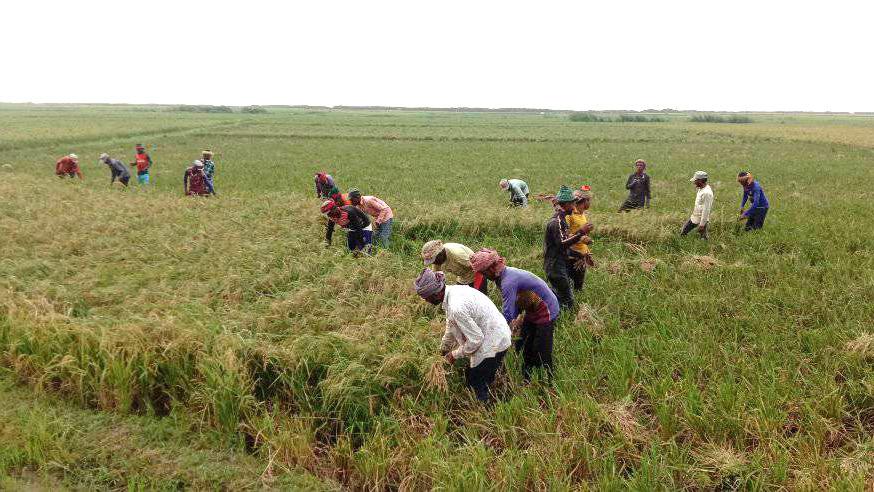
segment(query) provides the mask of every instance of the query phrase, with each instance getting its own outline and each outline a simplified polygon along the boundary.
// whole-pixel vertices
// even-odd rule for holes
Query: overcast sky
[[[93,102],[220,104],[232,105],[271,104],[520,107],[568,109],[641,109],[874,111],[874,1],[607,1],[599,2],[499,1],[288,1],[82,1],[6,0],[0,6],[0,102]]]

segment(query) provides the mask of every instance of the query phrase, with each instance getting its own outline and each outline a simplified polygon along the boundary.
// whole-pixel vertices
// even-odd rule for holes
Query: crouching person
[[[364,212],[352,205],[338,206],[334,200],[326,200],[321,207],[321,211],[328,219],[325,240],[326,246],[330,246],[335,226],[338,225],[347,232],[347,245],[349,250],[355,254],[370,254],[372,246],[372,227],[370,219]]]
[[[490,389],[502,364],[507,350],[511,344],[511,335],[509,326],[492,301],[484,294],[466,285],[445,285],[444,273],[425,268],[416,280],[414,286],[418,295],[431,304],[442,306],[446,316],[446,329],[442,340],[441,352],[451,365],[456,359],[469,358],[469,366],[466,370],[466,384],[473,391],[480,402],[488,405],[492,403]]]
[[[559,301],[545,281],[528,271],[505,266],[505,260],[494,250],[482,249],[470,257],[471,267],[493,281],[501,290],[503,302],[503,318],[515,327],[521,324],[521,338],[515,347],[523,353],[523,375],[525,382],[529,381],[532,369],[541,367],[545,369],[547,377],[551,380],[553,367],[553,343],[554,323],[560,312]],[[524,317],[519,317],[524,311]]]

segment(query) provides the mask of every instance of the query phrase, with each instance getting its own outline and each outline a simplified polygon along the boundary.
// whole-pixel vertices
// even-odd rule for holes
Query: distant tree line
[[[202,105],[180,105],[171,108],[171,111],[202,113],[235,113],[234,109],[228,106]],[[266,108],[252,105],[240,108],[238,112],[246,114],[261,114],[269,112]]]
[[[655,123],[660,122],[666,122],[667,119],[657,116],[650,116],[639,114],[621,114],[615,117],[601,115],[591,112],[572,112],[569,116],[569,120],[573,122],[591,122],[598,123],[621,122]]]
[[[753,119],[747,116],[735,115],[725,116],[707,113],[709,114],[695,114],[690,117],[690,122],[711,123],[736,123],[734,124],[752,123]]]

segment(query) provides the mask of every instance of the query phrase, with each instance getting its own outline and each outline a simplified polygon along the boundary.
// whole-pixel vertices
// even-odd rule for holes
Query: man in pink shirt
[[[362,196],[361,192],[356,188],[351,188],[348,192],[348,197],[352,204],[372,217],[374,225],[374,242],[378,245],[384,248],[388,248],[389,244],[389,239],[392,231],[393,213],[391,208],[382,200],[373,196]]]

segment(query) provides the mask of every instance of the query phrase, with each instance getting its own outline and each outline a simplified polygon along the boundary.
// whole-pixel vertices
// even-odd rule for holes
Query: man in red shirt
[[[76,154],[70,154],[67,156],[63,157],[56,162],[56,175],[60,178],[68,177],[72,178],[77,175],[80,180],[83,179],[83,175],[78,165],[78,158]]]
[[[139,185],[144,185],[149,184],[150,178],[150,169],[152,164],[152,160],[149,154],[146,153],[143,144],[136,144],[136,151],[135,162],[131,163],[131,167],[136,166],[137,170],[137,177]]]

